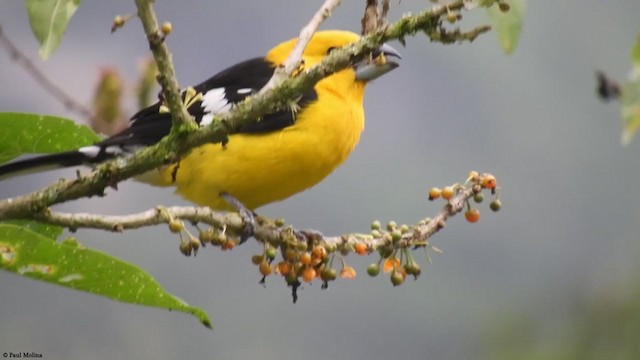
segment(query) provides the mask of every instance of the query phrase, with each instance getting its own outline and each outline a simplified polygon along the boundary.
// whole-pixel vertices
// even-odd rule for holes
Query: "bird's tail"
[[[73,151],[37,156],[22,160],[15,161],[4,165],[0,165],[0,179],[2,179],[41,171],[73,166],[76,166],[93,162],[93,157],[84,152],[75,150],[77,151]]]

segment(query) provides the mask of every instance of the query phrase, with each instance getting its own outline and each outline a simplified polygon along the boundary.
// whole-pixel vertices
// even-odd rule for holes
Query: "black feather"
[[[131,119],[129,127],[121,132],[95,144],[99,149],[95,155],[85,152],[74,151],[42,156],[14,162],[0,167],[0,178],[27,170],[36,170],[46,167],[64,167],[99,163],[123,154],[130,153],[141,147],[153,145],[169,134],[172,123],[170,114],[159,110],[163,100],[159,95],[160,101],[137,112]],[[229,104],[236,103],[257,92],[266,84],[271,77],[275,67],[263,58],[255,58],[233,65],[194,87],[196,92],[204,94],[213,89],[224,89],[225,98]],[[288,109],[265,115],[258,122],[242,126],[238,131],[242,133],[262,133],[280,130],[295,123],[295,112]],[[188,110],[199,125],[206,114],[201,101],[197,101],[189,106]],[[317,93],[311,89],[300,98],[297,105],[302,108],[317,99]]]

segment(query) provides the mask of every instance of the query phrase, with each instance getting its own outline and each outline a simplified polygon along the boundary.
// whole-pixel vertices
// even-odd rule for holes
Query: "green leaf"
[[[621,96],[621,112],[623,125],[623,129],[621,137],[621,142],[623,146],[628,145],[631,141],[640,127],[640,65],[636,65],[633,70],[629,81],[623,85]]]
[[[65,229],[59,226],[46,224],[30,220],[11,220],[0,222],[0,226],[4,224],[11,224],[23,228],[25,228],[31,231],[39,234],[52,240],[57,240],[59,236],[63,233],[64,230]]]
[[[70,120],[53,116],[19,113],[0,113],[0,160],[0,164],[26,153],[52,153],[71,150],[97,142],[101,139],[90,129],[86,126],[77,124]]]
[[[0,224],[0,268],[13,273],[58,285],[107,297],[111,299],[124,302],[179,311],[195,315],[204,326],[211,328],[211,323],[207,314],[202,310],[192,306],[164,290],[159,283],[147,273],[133,265],[99,251],[57,243],[36,232],[10,224]]]
[[[45,60],[50,56],[60,43],[69,21],[76,11],[80,3],[80,0],[25,0],[26,7],[28,14],[31,27],[34,34],[41,45],[39,52],[40,57]]]
[[[488,9],[487,10],[493,28],[496,32],[500,44],[503,50],[507,54],[512,53],[516,47],[521,33],[524,14],[525,10],[526,0],[503,0],[502,3],[508,4],[509,10],[505,12],[501,11],[499,6],[495,5]]]
[[[640,66],[640,33],[633,47],[631,54],[631,60],[633,65],[636,66]]]

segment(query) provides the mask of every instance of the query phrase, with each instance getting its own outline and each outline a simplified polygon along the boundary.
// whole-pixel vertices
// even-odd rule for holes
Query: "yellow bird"
[[[304,94],[292,108],[266,115],[258,122],[242,127],[238,133],[230,135],[228,144],[208,144],[194,149],[178,162],[143,174],[137,179],[158,186],[174,186],[178,194],[191,202],[222,210],[230,209],[229,199],[235,199],[251,210],[270,203],[284,199],[315,185],[327,176],[348,157],[358,142],[364,126],[363,96],[366,83],[394,69],[398,64],[387,57],[400,58],[399,53],[386,44],[372,54],[377,61],[361,61],[318,82],[313,89]],[[40,156],[0,166],[0,178],[41,169],[94,164],[120,156],[124,156],[142,147],[154,144],[169,133],[171,126],[170,114],[163,110],[161,101],[140,111],[132,117],[129,128],[94,145],[82,147],[74,151]],[[260,90],[272,76],[274,69],[283,63],[295,45],[296,38],[275,46],[265,56],[248,60],[232,66],[194,87],[201,96],[194,97],[188,105],[188,110],[201,127],[210,124],[215,114],[226,111],[235,103]],[[345,31],[330,30],[316,32],[303,53],[304,67],[309,68],[317,64],[334,49],[343,47],[358,40],[358,35]]]

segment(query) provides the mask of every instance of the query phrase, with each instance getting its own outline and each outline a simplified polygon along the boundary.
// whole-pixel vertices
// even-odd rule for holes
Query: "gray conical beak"
[[[354,66],[356,74],[356,80],[365,82],[373,80],[383,75],[399,66],[399,64],[391,58],[401,59],[400,53],[388,44],[384,44],[372,53],[372,59],[368,59],[361,61]]]

